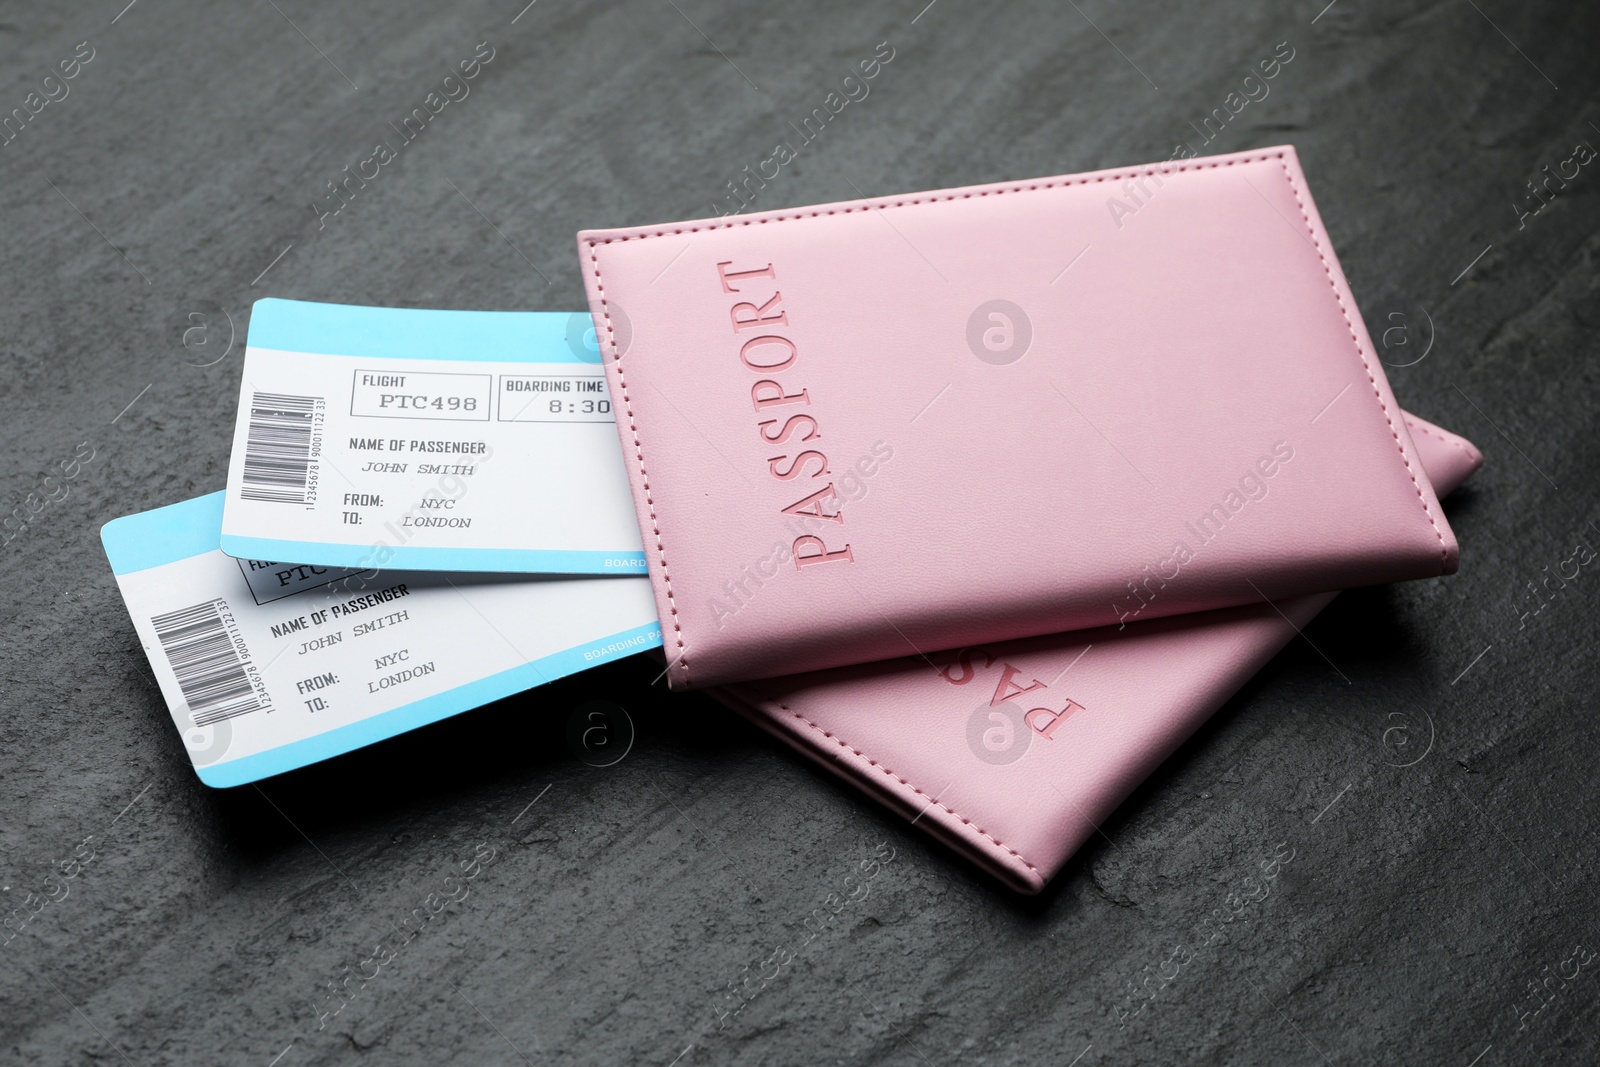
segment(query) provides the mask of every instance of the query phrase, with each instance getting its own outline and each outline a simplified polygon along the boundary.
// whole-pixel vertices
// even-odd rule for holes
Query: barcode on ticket
[[[323,398],[266,392],[253,392],[249,413],[249,425],[240,494],[243,499],[270,502],[307,503],[316,410]]]
[[[151,621],[196,726],[203,726],[263,708],[249,672],[250,658],[242,643],[237,643],[229,625],[226,600],[217,599],[153,617]]]

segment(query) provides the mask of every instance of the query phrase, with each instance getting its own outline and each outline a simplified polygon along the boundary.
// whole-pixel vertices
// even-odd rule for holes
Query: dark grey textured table
[[[1535,201],[1527,186],[1600,141],[1595,7],[1496,0],[1242,4],[817,4],[485,2],[188,3],[9,4],[0,24],[0,113],[14,114],[0,153],[5,553],[0,799],[0,910],[10,912],[91,834],[96,861],[0,952],[0,1060],[19,1063],[681,1063],[1593,1063],[1600,1054],[1594,709],[1598,561],[1562,582],[1580,537],[1599,546],[1595,386],[1597,162]],[[664,695],[648,660],[627,660],[263,785],[217,793],[196,782],[97,544],[102,521],[221,487],[250,303],[263,294],[405,307],[580,309],[576,229],[705,215],[884,41],[894,58],[758,195],[768,208],[1165,159],[1219,107],[1207,152],[1294,142],[1402,402],[1481,444],[1488,466],[1447,503],[1464,551],[1456,578],[1346,594],[1148,782],[1040,899],[1022,899],[703,698]],[[761,967],[881,841],[897,851],[866,901],[851,906],[728,1026],[714,1015],[721,990]],[[493,54],[482,74],[335,215],[326,185],[361,160],[482,41]],[[594,697],[621,703],[639,730],[629,757],[604,770],[578,762],[563,740],[572,709]],[[480,879],[381,968],[372,949],[482,844],[496,851]],[[1281,841],[1292,852],[1269,896],[1238,916],[1226,941],[1204,946],[1201,923]],[[1281,41],[1294,53],[1263,99],[1226,103]],[[64,58],[75,78],[42,83]]]

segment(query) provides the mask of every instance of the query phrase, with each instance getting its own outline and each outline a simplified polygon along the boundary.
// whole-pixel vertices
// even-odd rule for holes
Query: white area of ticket
[[[218,548],[225,494],[217,494],[111,521],[102,529],[103,544],[153,672],[202,782],[218,787],[239,785],[325,759],[613,659],[662,644],[649,579],[641,577],[537,577],[350,570],[232,558]]]
[[[647,568],[610,399],[587,313],[444,311],[374,308],[264,298],[253,307],[224,508],[222,550],[239,558],[291,559],[322,566],[562,574],[644,574]]]

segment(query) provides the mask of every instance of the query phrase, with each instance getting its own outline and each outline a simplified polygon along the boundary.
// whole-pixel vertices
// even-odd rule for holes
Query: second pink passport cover
[[[718,684],[1450,572],[1458,553],[1290,146],[1226,156],[670,225],[580,233],[579,251],[655,589],[673,688]]]
[[[1316,595],[1092,631],[972,647],[924,659],[918,657],[714,689],[711,694],[894,809],[1024,893],[1038,893],[1129,793],[1330,601],[1333,594]],[[1446,494],[1482,463],[1471,443],[1412,415],[1405,416],[1432,484]]]

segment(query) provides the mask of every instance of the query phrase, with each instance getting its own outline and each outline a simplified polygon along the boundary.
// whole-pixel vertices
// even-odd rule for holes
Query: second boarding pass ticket
[[[588,316],[564,313],[448,311],[373,308],[265,298],[253,306],[228,480],[221,547],[230,556],[254,559],[290,559],[317,566],[568,574],[644,574],[646,563],[608,392]]]
[[[649,581],[642,577],[535,577],[354,570],[230,557],[218,549],[224,493],[215,494],[111,521],[101,537],[141,643],[200,779],[212,786],[233,786],[301,767],[661,643]]]

